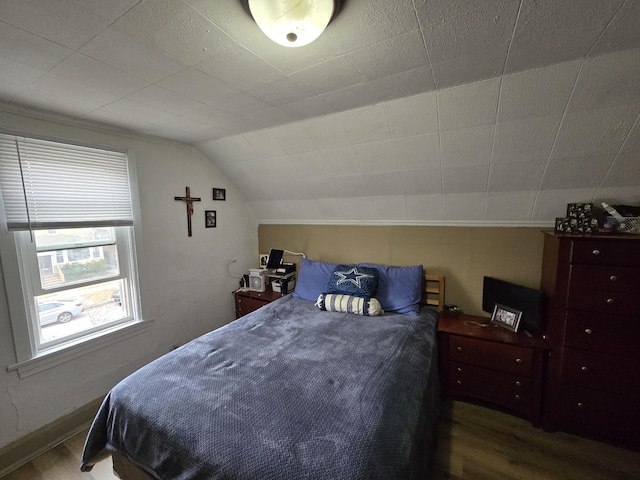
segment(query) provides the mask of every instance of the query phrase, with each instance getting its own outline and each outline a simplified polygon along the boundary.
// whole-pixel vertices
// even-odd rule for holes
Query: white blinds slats
[[[18,230],[50,228],[69,228],[85,226],[110,226],[133,225],[133,218],[129,182],[127,157],[124,153],[36,139],[0,134],[0,186],[9,230]],[[16,144],[17,137],[24,182],[24,192]]]

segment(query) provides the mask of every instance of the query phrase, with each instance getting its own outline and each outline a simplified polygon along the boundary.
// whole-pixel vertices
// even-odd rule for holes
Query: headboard
[[[424,274],[422,304],[436,308],[438,312],[442,312],[445,299],[445,279],[444,275]]]

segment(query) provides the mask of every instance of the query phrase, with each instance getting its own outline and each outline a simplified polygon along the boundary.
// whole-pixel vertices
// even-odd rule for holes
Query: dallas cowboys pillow
[[[326,293],[350,295],[364,297],[375,297],[378,287],[378,271],[374,268],[358,266],[359,265],[346,265],[342,264],[336,266],[329,280]]]

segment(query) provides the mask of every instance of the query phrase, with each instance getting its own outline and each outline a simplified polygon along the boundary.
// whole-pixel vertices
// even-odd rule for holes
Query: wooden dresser
[[[569,236],[557,237],[552,234],[545,234],[542,276],[542,287],[549,299],[546,339],[551,349],[545,392],[543,427],[549,430],[559,429],[634,448],[640,448],[640,236]]]
[[[281,294],[268,289],[263,292],[252,291],[248,290],[246,291],[238,290],[233,292],[235,301],[236,318],[239,318],[260,308],[284,296]]]
[[[541,402],[541,387],[543,379],[544,359],[547,347],[541,335],[528,336],[523,333],[512,332],[490,322],[489,318],[467,315],[449,317],[441,315],[438,326],[439,364],[443,392],[450,396],[483,401],[503,408],[528,419],[536,426],[540,426]]]

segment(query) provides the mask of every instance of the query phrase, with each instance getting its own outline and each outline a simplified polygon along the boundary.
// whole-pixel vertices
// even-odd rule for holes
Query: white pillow
[[[321,293],[315,304],[322,310],[335,312],[350,313],[368,316],[378,316],[384,313],[380,303],[376,298],[362,297],[339,294]]]

